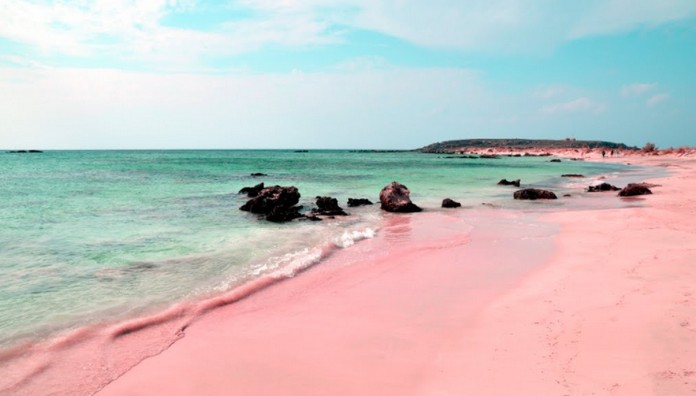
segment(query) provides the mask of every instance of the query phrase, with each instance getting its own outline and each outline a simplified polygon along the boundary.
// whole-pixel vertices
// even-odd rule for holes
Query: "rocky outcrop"
[[[552,192],[547,190],[528,188],[530,189],[524,189],[516,191],[513,195],[514,199],[523,200],[551,199],[557,199],[557,196]]]
[[[238,194],[245,194],[249,197],[254,197],[258,196],[260,192],[264,189],[264,183],[260,183],[255,186],[251,187],[245,187],[240,190],[239,190]]]
[[[618,195],[623,197],[628,196],[634,196],[652,194],[652,192],[646,185],[642,184],[630,183],[620,191]]]
[[[456,208],[461,207],[461,203],[455,201],[449,198],[445,198],[442,202],[442,207],[445,208]]]
[[[564,174],[560,176],[566,178],[584,178],[585,176],[581,174]]]
[[[613,191],[617,191],[621,189],[608,183],[602,183],[594,186],[590,186],[587,188],[587,192],[600,192]]]
[[[391,212],[398,212],[402,213],[413,212],[420,212],[422,209],[410,201],[410,192],[407,187],[395,181],[384,187],[380,193],[380,197],[381,209]]]
[[[248,211],[252,213],[264,215],[267,220],[275,222],[282,222],[289,221],[302,216],[298,211],[302,208],[294,206],[299,202],[300,194],[295,186],[283,187],[278,185],[262,189],[257,196],[251,199],[239,209],[244,211]]]
[[[349,207],[355,207],[367,205],[373,205],[373,201],[372,203],[369,199],[361,198],[348,198],[347,205]]]
[[[516,187],[520,187],[520,179],[509,181],[506,179],[502,179],[496,184],[501,185],[511,185]]]
[[[313,209],[312,213],[316,215],[331,216],[347,216],[348,214],[339,206],[336,198],[326,196],[322,197],[317,195],[316,202],[317,208]]]

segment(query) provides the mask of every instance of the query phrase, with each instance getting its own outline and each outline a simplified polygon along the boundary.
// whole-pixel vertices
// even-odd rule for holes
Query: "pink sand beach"
[[[654,194],[626,200],[622,208],[526,213],[492,209],[471,214],[478,231],[464,238],[462,218],[435,213],[391,217],[377,237],[332,255],[327,261],[287,281],[279,282],[236,302],[213,309],[183,330],[183,336],[166,350],[141,362],[97,393],[101,395],[218,395],[239,394],[270,395],[374,395],[684,395],[696,392],[696,159],[673,156],[630,157],[630,162],[662,166],[671,172],[668,177],[652,181]],[[621,200],[610,192],[602,199]]]

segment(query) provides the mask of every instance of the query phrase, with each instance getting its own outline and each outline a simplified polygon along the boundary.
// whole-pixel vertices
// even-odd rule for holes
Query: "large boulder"
[[[319,215],[330,216],[347,216],[348,214],[339,206],[336,198],[326,196],[322,197],[317,195],[316,202],[317,208],[313,209],[312,213]]]
[[[621,189],[617,187],[608,183],[601,183],[601,184],[593,186],[589,186],[587,190],[589,192],[600,192],[613,191],[617,191]]]
[[[498,182],[498,185],[512,185],[518,187],[520,187],[520,179],[509,181],[507,179],[503,179]]]
[[[356,198],[358,199],[352,198],[348,198],[348,199],[347,203],[348,207],[354,207],[366,205],[373,205],[373,201],[372,203],[369,199],[361,198]]]
[[[422,209],[410,201],[410,192],[407,187],[395,181],[381,189],[380,196],[381,209],[391,212],[399,212],[403,213],[412,212],[420,212]]]
[[[618,195],[621,196],[634,196],[641,195],[652,194],[652,192],[645,184],[641,184],[631,183],[621,190]]]
[[[445,198],[442,202],[442,207],[445,208],[456,208],[461,207],[461,203],[455,201],[449,198]]]
[[[257,196],[251,199],[239,209],[254,213],[267,215],[273,212],[277,213],[282,209],[288,209],[299,203],[300,194],[297,188],[293,186],[285,187],[276,185],[262,189]]]
[[[553,192],[545,190],[529,188],[530,189],[524,189],[516,191],[513,195],[514,199],[525,200],[550,199],[557,199],[557,196]]]
[[[260,192],[264,189],[264,184],[263,182],[261,183],[256,185],[252,187],[245,187],[241,189],[238,193],[241,194],[247,194],[248,197],[254,197],[258,196]]]

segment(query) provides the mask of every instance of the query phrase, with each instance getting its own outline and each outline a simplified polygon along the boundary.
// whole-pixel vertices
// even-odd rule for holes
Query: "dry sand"
[[[394,216],[377,238],[340,252],[312,270],[208,314],[187,328],[184,337],[159,355],[147,359],[104,388],[99,395],[220,395],[239,394],[270,395],[310,394],[517,395],[684,395],[696,393],[696,164],[694,159],[671,156],[632,157],[631,161],[664,166],[674,173],[658,181],[653,195],[632,199],[625,208],[530,214],[502,210],[476,213],[478,226],[470,237],[456,231],[466,227],[459,217],[440,214]],[[607,192],[606,200],[621,199]]]

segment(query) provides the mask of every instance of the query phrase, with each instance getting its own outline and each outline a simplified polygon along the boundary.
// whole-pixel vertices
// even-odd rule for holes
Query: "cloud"
[[[621,95],[625,97],[636,96],[640,96],[656,88],[658,84],[654,83],[633,83],[635,84],[624,85],[621,89]]]
[[[598,113],[605,110],[605,106],[594,102],[586,97],[582,97],[570,101],[546,105],[541,108],[541,112],[545,114],[569,113],[578,112],[593,112]]]
[[[646,102],[646,106],[651,107],[653,107],[669,99],[670,97],[671,96],[665,93],[659,93],[650,97]]]
[[[651,28],[661,24],[690,18],[696,16],[696,2],[689,0],[673,0],[665,1],[643,0],[608,0],[606,1],[591,1],[586,11],[573,25],[569,33],[569,38],[579,38],[583,37],[626,32],[644,26]]]
[[[465,2],[448,0],[394,2],[390,0],[239,0],[224,4],[198,3],[193,0],[105,0],[90,2],[82,0],[65,0],[58,2],[35,2],[24,0],[0,0],[0,37],[26,45],[44,56],[64,55],[78,57],[110,58],[169,68],[190,70],[216,57],[231,57],[270,45],[288,48],[305,48],[339,44],[348,39],[346,33],[361,30],[380,33],[423,47],[465,51],[498,52],[533,52],[552,48],[570,40],[596,35],[617,33],[645,26],[650,27],[696,16],[696,2],[689,0],[652,1],[646,0],[590,0],[582,2],[560,2],[552,0],[473,0]],[[218,22],[205,25],[195,25],[200,12],[213,15]],[[167,23],[167,16],[178,15],[189,22],[174,26]]]
[[[545,99],[549,99],[560,96],[567,92],[567,88],[563,86],[557,86],[552,86],[538,89],[531,95],[535,98]]]

